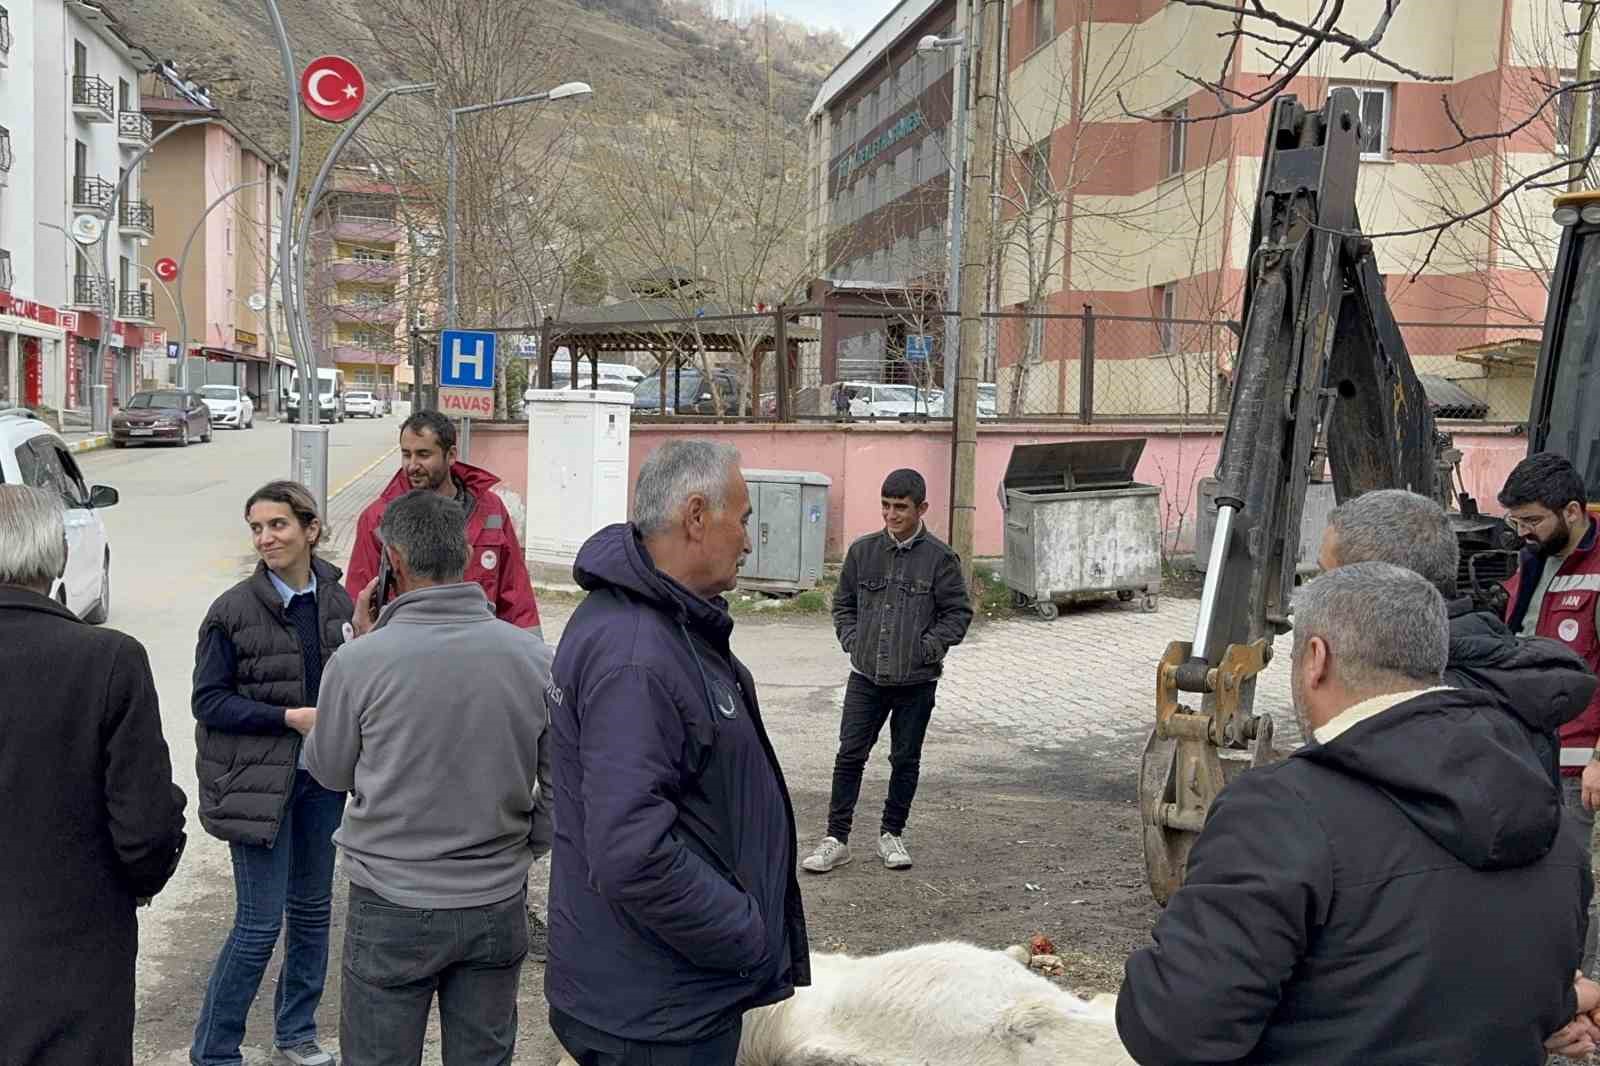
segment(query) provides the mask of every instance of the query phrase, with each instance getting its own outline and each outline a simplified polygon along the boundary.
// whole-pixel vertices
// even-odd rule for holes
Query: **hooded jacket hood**
[[[1536,732],[1551,733],[1580,714],[1588,705],[1600,681],[1589,670],[1583,658],[1557,641],[1542,637],[1519,638],[1497,616],[1473,609],[1470,596],[1449,603],[1450,623],[1449,655],[1445,678],[1447,684],[1480,689],[1497,696],[1507,710]]]
[[[604,527],[592,536],[579,551],[573,570],[576,583],[586,591],[613,589],[656,607],[679,623],[725,646],[733,629],[733,621],[727,610],[726,601],[719,596],[709,600],[697,595],[657,568],[650,556],[636,527],[631,522]]]
[[[462,483],[473,497],[480,498],[499,482],[500,478],[488,470],[458,461],[451,465],[451,475]],[[403,465],[388,484],[379,498],[382,503],[388,504],[413,490]]]
[[[1367,782],[1383,792],[1419,829],[1469,867],[1482,870],[1514,868],[1537,862],[1551,849],[1561,824],[1561,798],[1554,784],[1535,759],[1524,729],[1505,715],[1493,695],[1461,689],[1439,689],[1421,693],[1349,728],[1327,743],[1310,743],[1294,755]]]

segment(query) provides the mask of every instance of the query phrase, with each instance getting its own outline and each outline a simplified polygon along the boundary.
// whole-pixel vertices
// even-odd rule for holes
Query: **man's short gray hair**
[[[1448,659],[1449,623],[1441,592],[1415,571],[1384,562],[1362,562],[1333,569],[1307,583],[1296,593],[1293,619],[1294,651],[1297,656],[1312,637],[1321,637],[1329,647],[1334,677],[1357,694],[1397,691],[1406,686],[1431,686],[1439,684]]]
[[[1342,503],[1330,513],[1329,526],[1335,533],[1339,565],[1373,561],[1390,563],[1419,573],[1447,597],[1456,597],[1459,560],[1459,546],[1444,508],[1434,499],[1399,488],[1371,491]]]
[[[64,523],[64,507],[60,496],[45,490],[21,485],[0,485],[0,585],[13,585],[33,589],[48,589],[65,568],[67,552]]]
[[[703,495],[714,509],[725,506],[730,472],[739,471],[741,453],[732,445],[697,439],[668,441],[658,447],[641,466],[635,486],[632,520],[643,536],[658,534],[668,526],[691,496]]]
[[[395,548],[404,560],[412,576],[429,582],[454,583],[462,581],[468,560],[469,550],[465,533],[466,517],[461,507],[453,500],[427,489],[417,489],[407,493],[387,506],[380,523],[379,534],[383,544]]]

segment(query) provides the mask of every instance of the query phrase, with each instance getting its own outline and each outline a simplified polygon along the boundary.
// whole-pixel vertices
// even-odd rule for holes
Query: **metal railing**
[[[14,277],[11,251],[0,248],[0,292],[9,292],[14,282]]]
[[[103,210],[109,206],[116,189],[115,185],[97,176],[80,176],[73,179],[73,204],[74,208],[85,208],[93,210]]]
[[[13,34],[10,22],[9,11],[4,7],[0,5],[0,54],[9,54],[14,42]]]
[[[72,103],[74,107],[93,107],[109,116],[115,112],[115,91],[112,85],[96,75],[80,75],[73,75],[72,84]]]
[[[144,144],[149,142],[153,134],[153,123],[149,116],[141,112],[124,110],[118,113],[118,137],[125,142]]]
[[[73,280],[73,306],[100,309],[108,307],[112,304],[113,288],[108,278],[97,274],[76,274]]]
[[[149,233],[154,232],[154,208],[149,202],[141,200],[124,200],[119,204],[120,222],[122,227]]]
[[[0,172],[10,172],[14,162],[14,156],[10,131],[6,127],[0,126]]]
[[[154,293],[143,289],[125,289],[120,293],[119,304],[119,317],[129,320],[140,321],[150,321],[154,319],[155,311]]]

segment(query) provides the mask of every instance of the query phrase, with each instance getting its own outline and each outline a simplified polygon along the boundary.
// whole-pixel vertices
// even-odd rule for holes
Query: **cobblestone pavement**
[[[967,641],[950,652],[939,691],[935,728],[979,732],[1041,751],[1073,749],[1081,754],[1111,757],[1137,756],[1153,723],[1155,668],[1170,641],[1192,638],[1199,601],[1163,599],[1156,613],[1144,614],[1132,606],[1109,601],[1064,611],[1053,623],[1021,617],[997,620],[975,628]],[[1290,706],[1287,637],[1275,643],[1278,654],[1257,683],[1256,711],[1273,711],[1278,734],[1286,743],[1297,735]]]

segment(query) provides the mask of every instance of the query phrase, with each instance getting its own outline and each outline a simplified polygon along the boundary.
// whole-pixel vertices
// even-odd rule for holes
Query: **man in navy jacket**
[[[745,528],[751,509],[736,449],[700,440],[664,444],[642,465],[635,490],[634,523],[601,529],[580,550],[574,576],[589,593],[562,634],[547,701],[551,716],[556,833],[553,854],[546,992],[552,1029],[579,1066],[626,1066],[665,1062],[733,1066],[745,1010],[784,1000],[809,980],[809,951],[795,867],[797,843],[792,805],[761,717],[752,677],[729,649],[733,623],[720,594],[733,588],[749,543]]]

